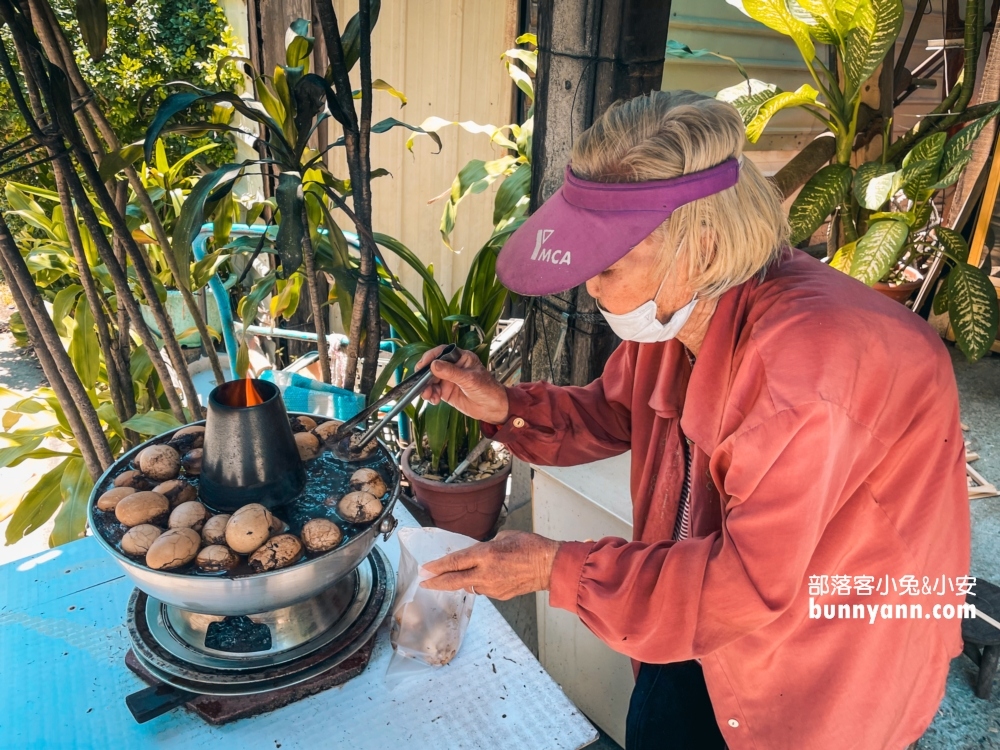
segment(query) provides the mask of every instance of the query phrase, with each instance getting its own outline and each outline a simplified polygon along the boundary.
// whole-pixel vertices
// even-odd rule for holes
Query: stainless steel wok
[[[293,605],[311,598],[356,568],[370,553],[379,534],[388,539],[397,524],[392,512],[400,490],[400,471],[393,460],[386,463],[392,473],[389,499],[385,504],[381,515],[369,526],[336,549],[286,568],[257,574],[234,577],[222,576],[218,577],[154,570],[127,557],[104,537],[95,518],[95,504],[98,497],[112,485],[113,478],[126,468],[137,454],[148,445],[164,442],[172,436],[173,430],[150,439],[121,456],[97,481],[88,503],[88,520],[95,536],[138,588],[159,601],[193,612],[218,615],[237,615],[261,613]],[[391,455],[383,442],[378,440],[378,450],[391,459]],[[319,422],[328,421],[322,416],[301,414]],[[300,415],[289,411],[289,416]]]

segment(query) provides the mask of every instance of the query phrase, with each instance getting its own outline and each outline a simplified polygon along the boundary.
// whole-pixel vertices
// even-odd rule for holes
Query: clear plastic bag
[[[401,550],[397,583],[398,591],[393,611],[390,639],[394,649],[387,676],[413,672],[415,667],[438,667],[449,663],[458,653],[473,610],[475,595],[467,591],[437,591],[420,588],[419,583],[433,576],[421,569],[423,564],[476,544],[476,540],[466,536],[435,528],[404,528],[397,531]]]

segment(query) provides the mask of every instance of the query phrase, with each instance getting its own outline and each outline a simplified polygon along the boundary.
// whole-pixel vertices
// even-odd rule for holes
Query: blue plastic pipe
[[[235,327],[227,293],[218,274],[214,274],[209,280],[209,288],[216,300],[220,315],[222,333],[233,377],[237,370],[236,362],[238,346],[234,333]],[[208,238],[213,235],[214,227],[213,223],[205,223],[192,244],[193,255],[198,262],[205,257]],[[233,224],[230,233],[230,237],[262,235],[268,227],[262,225]],[[347,243],[356,248],[360,246],[356,233],[344,232]],[[392,351],[392,342],[381,342],[380,349]],[[327,230],[320,229],[324,234]]]

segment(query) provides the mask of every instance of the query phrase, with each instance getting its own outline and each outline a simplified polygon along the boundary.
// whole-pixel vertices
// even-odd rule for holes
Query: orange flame
[[[245,406],[249,407],[258,405],[263,403],[263,400],[255,387],[251,378],[247,377],[245,380]]]

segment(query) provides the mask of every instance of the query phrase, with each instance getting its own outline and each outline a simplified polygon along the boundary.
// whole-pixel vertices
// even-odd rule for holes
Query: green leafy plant
[[[792,92],[753,78],[719,92],[716,97],[735,105],[743,118],[748,139],[756,143],[775,114],[790,107],[800,108],[819,120],[835,139],[834,161],[812,174],[790,207],[791,244],[806,242],[831,216],[829,264],[869,285],[882,281],[899,282],[908,267],[924,267],[932,256],[942,253],[953,269],[941,292],[949,302],[935,305],[948,311],[959,347],[972,360],[988,352],[997,328],[997,298],[986,275],[967,263],[968,252],[961,254],[941,240],[947,233],[940,223],[935,201],[940,191],[954,184],[971,158],[970,145],[988,121],[1000,113],[997,103],[967,108],[973,90],[982,28],[982,0],[967,0],[964,66],[958,81],[944,102],[911,130],[890,143],[891,122],[872,121],[861,102],[866,82],[874,75],[898,37],[903,21],[902,0],[727,0],[750,17],[794,41],[812,80]],[[855,149],[881,127],[881,157],[854,167]],[[827,45],[836,53],[837,65],[831,71],[817,55],[817,45]],[[965,121],[971,123],[949,138],[946,130]],[[947,297],[953,283],[958,293]]]
[[[127,335],[117,341],[130,375],[126,393],[115,393],[98,339],[95,321],[74,254],[58,192],[34,185],[9,181],[3,190],[9,217],[17,217],[22,227],[14,237],[75,370],[94,404],[113,455],[135,442],[140,435],[153,435],[180,424],[167,410],[162,385],[142,344]],[[9,545],[44,523],[58,510],[56,525],[49,542],[55,546],[84,535],[86,498],[93,484],[79,450],[59,402],[50,388],[29,393],[0,390],[0,397],[9,403],[2,420],[5,442],[0,448],[0,467],[13,466],[28,460],[63,459],[43,475],[34,489],[0,506],[0,518],[14,514],[5,536]],[[213,149],[215,144],[202,145],[171,164],[161,140],[157,142],[152,165],[142,164],[138,171],[163,223],[171,233],[196,177],[189,174],[199,156]],[[159,294],[176,285],[133,193],[129,194],[126,219],[134,238],[144,246]],[[95,249],[94,239],[85,223],[76,221],[90,272],[98,283],[99,297],[108,320],[120,320],[114,284]],[[200,289],[232,252],[188,264],[190,288]],[[121,395],[132,418],[121,421],[112,399]],[[90,195],[103,228],[110,222]],[[139,284],[133,283],[130,291],[141,301],[145,298]],[[23,415],[33,415],[31,427],[17,427]],[[47,448],[43,443],[58,445],[60,449]],[[29,344],[22,334],[19,345]]]
[[[4,432],[0,446],[0,468],[13,467],[25,461],[59,459],[55,466],[45,472],[29,490],[20,496],[11,496],[0,503],[0,521],[10,517],[5,536],[5,543],[10,545],[42,526],[55,514],[55,524],[49,538],[49,546],[56,546],[84,537],[86,529],[86,509],[93,482],[59,401],[51,389],[41,388],[27,394],[0,387],[0,398],[9,404],[3,412],[2,421]],[[95,335],[92,330],[92,319],[87,317],[86,300],[81,298],[74,316],[63,318],[68,335],[66,341],[75,368],[95,377],[92,388],[88,389],[97,403],[97,410],[115,456],[138,435],[151,436],[181,425],[167,410],[150,410],[135,416],[123,423],[118,420],[111,403]],[[132,384],[138,393],[149,387],[152,366],[137,356]],[[17,427],[25,415],[32,415],[31,426]]]
[[[155,101],[164,98],[158,86],[177,79],[190,80],[198,85],[238,91],[243,77],[233,65],[219,67],[218,63],[228,56],[244,54],[218,0],[111,0],[106,3],[104,45],[102,53],[95,61],[90,46],[80,34],[88,29],[76,22],[77,11],[85,20],[93,21],[101,17],[96,8],[57,0],[51,5],[74,50],[76,62],[97,96],[108,119],[123,142],[130,143],[141,137],[147,121],[141,114],[144,95],[149,94]],[[29,133],[12,100],[8,86],[0,79],[0,143],[12,143]],[[225,143],[210,156],[220,164],[232,159],[232,144]],[[191,144],[177,140],[167,145],[171,158],[177,158],[191,148]],[[51,176],[37,183],[52,187]]]
[[[122,393],[109,377],[94,318],[72,248],[57,192],[27,184],[7,182],[4,195],[11,209],[6,215],[19,217],[23,226],[15,238],[72,365],[96,410],[113,456],[135,443],[140,435],[153,435],[180,424],[167,409],[163,387],[143,345],[129,336],[118,336],[118,345],[131,379]],[[49,544],[56,545],[84,536],[86,501],[93,483],[61,405],[51,389],[43,387],[29,394],[0,388],[0,396],[6,404],[2,419],[4,433],[0,451],[0,468],[31,460],[63,459],[42,475],[37,484],[22,496],[11,498],[0,507],[0,519],[14,515],[6,531],[6,543],[11,544],[40,526],[58,512]],[[114,285],[95,250],[93,238],[82,221],[76,225],[82,239],[91,273],[99,285],[100,301],[108,321],[120,320]],[[122,421],[113,399],[121,397],[131,418]],[[127,213],[135,233],[142,234],[138,210]],[[25,415],[32,415],[31,427],[18,426]],[[141,300],[143,291],[134,283],[132,293]],[[197,264],[191,265],[192,279],[198,276]],[[177,200],[183,201],[183,191],[176,187]],[[22,332],[20,346],[28,343]]]
[[[524,122],[499,127],[431,118],[420,124],[426,132],[435,132],[449,125],[457,125],[469,132],[489,135],[491,145],[503,146],[509,153],[490,161],[472,159],[460,170],[448,192],[440,229],[445,244],[449,246],[460,202],[468,196],[485,191],[494,181],[503,180],[494,198],[493,233],[474,257],[464,284],[449,299],[435,279],[433,265],[424,265],[412,251],[389,237],[376,235],[380,244],[417,272],[424,281],[419,295],[391,286],[383,269],[379,292],[383,318],[394,328],[399,346],[372,391],[373,398],[384,391],[397,367],[410,372],[425,352],[441,344],[453,344],[476,353],[485,366],[501,315],[510,293],[495,276],[496,257],[506,240],[523,221],[530,197],[531,141],[533,130],[533,78],[537,65],[536,36],[527,33],[516,39],[517,47],[505,51],[501,57],[513,81],[532,103]],[[415,453],[419,460],[427,459],[442,476],[450,475],[480,440],[479,424],[444,402],[434,406],[420,401],[405,410],[413,425]]]
[[[423,264],[415,254],[401,243],[383,235],[375,235],[380,245],[394,254],[419,274],[423,281],[420,297],[405,289],[393,288],[383,270],[379,288],[382,316],[396,330],[399,347],[383,370],[372,392],[374,397],[384,391],[391,377],[398,367],[412,372],[417,362],[426,351],[442,344],[455,344],[476,354],[485,365],[489,359],[490,347],[509,293],[496,277],[495,268],[497,253],[517,225],[510,225],[495,233],[474,258],[464,284],[449,300],[435,279],[433,266]],[[414,428],[415,451],[419,459],[430,458],[434,467],[440,467],[444,477],[453,472],[481,437],[478,423],[444,402],[433,405],[419,401],[405,408]]]
[[[324,76],[309,71],[314,42],[308,21],[300,18],[291,24],[285,64],[277,66],[270,77],[258,74],[244,58],[240,60],[253,79],[253,99],[244,98],[225,91],[211,91],[190,83],[173,83],[175,90],[162,102],[146,132],[145,153],[148,164],[156,141],[164,133],[236,132],[252,138],[265,157],[225,165],[203,176],[193,188],[178,217],[173,238],[173,251],[180,267],[190,262],[191,245],[203,222],[225,208],[236,183],[244,174],[259,174],[275,182],[273,219],[278,232],[262,234],[256,251],[266,250],[274,254],[281,269],[260,279],[250,295],[262,299],[279,279],[290,280],[302,265],[318,339],[319,359],[324,382],[330,381],[329,359],[321,306],[316,280],[318,271],[328,270],[335,276],[345,268],[346,242],[331,213],[337,207],[353,220],[362,244],[362,259],[379,254],[370,231],[370,205],[359,211],[359,193],[368,193],[370,179],[387,174],[385,170],[368,170],[368,154],[359,152],[359,138],[401,127],[423,134],[423,130],[392,117],[361,128],[352,100],[359,97],[369,116],[372,91],[382,91],[399,99],[404,106],[406,97],[382,80],[368,81],[368,90],[348,91],[346,107],[343,90],[349,69],[361,59],[363,71],[371,62],[360,53],[364,39],[361,16],[366,12],[371,25],[378,19],[379,2],[370,2],[345,26],[343,37],[326,38],[333,63]],[[178,115],[220,105],[233,108],[254,131],[226,122],[198,119],[181,123],[174,122]],[[344,180],[333,175],[325,164],[325,152],[338,147],[347,147],[353,178]],[[342,137],[329,139],[329,147],[317,149],[313,135],[333,122],[340,123]],[[359,311],[341,306],[354,312],[351,322],[352,342],[361,342]],[[366,370],[374,382],[376,356],[364,358]],[[368,268],[360,268],[364,285],[374,280]],[[241,302],[240,311],[243,317],[257,308]],[[342,292],[356,295],[358,279]],[[324,29],[336,28],[325,15]],[[318,264],[317,253],[323,253],[324,268]],[[356,173],[362,161],[366,168],[363,175]],[[354,210],[347,204],[346,197],[351,197]],[[439,144],[438,135],[427,133]],[[332,14],[328,3],[322,10]]]

